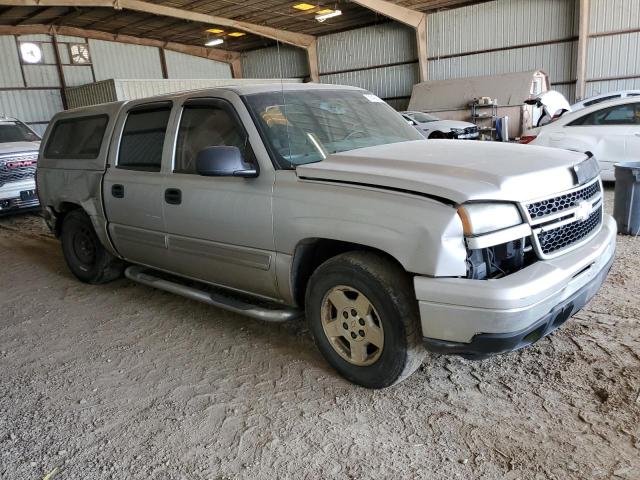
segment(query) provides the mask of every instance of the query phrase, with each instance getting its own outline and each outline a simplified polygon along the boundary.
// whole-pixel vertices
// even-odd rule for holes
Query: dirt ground
[[[303,323],[265,324],[124,280],[104,286],[87,286],[75,280],[65,266],[58,242],[47,234],[37,215],[0,219],[0,478],[8,479],[103,479],[107,478],[162,479],[330,479],[334,478],[639,479],[640,471],[640,239],[619,236],[617,259],[607,282],[595,299],[558,332],[523,351],[479,362],[452,357],[428,356],[420,371],[400,385],[383,391],[370,391],[349,384],[329,369],[315,348]],[[612,191],[607,191],[607,204],[612,205]]]

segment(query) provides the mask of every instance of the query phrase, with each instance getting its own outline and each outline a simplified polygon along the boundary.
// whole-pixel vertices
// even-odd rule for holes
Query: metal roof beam
[[[46,6],[93,7],[113,8],[117,10],[131,10],[161,16],[183,19],[210,25],[230,27],[241,30],[298,47],[306,48],[314,42],[314,36],[236,20],[172,7],[165,6],[139,0],[0,0],[0,5],[45,7]]]
[[[45,25],[26,25],[24,26],[0,26],[0,35],[16,35],[39,34],[62,35],[74,36],[100,40],[155,47],[226,63],[231,64],[240,60],[240,53],[216,49],[212,49],[204,47],[150,39],[118,34],[111,34],[106,32],[72,27]]]

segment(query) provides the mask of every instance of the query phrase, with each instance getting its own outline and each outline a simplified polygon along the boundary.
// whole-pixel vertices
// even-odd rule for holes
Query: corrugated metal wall
[[[318,37],[318,52],[320,80],[325,83],[356,85],[368,89],[385,99],[394,100],[397,105],[407,104],[413,84],[418,80],[415,35],[412,29],[393,22]],[[249,78],[272,77],[306,78],[309,74],[306,53],[303,49],[280,45],[279,52],[277,46],[247,52],[243,57],[243,76]]]
[[[203,58],[172,51],[165,51],[165,55],[168,78],[173,79],[206,79],[210,78],[221,79],[227,79],[232,78],[232,73],[230,65],[226,63],[210,60]]]
[[[411,62],[417,59],[415,35],[412,29],[397,23],[391,22],[323,36],[318,39],[319,70],[322,75],[340,71],[370,68],[403,62]]]
[[[90,39],[89,44],[94,67],[96,81],[112,78],[125,78],[146,79],[163,78],[159,49],[153,47],[137,45],[121,44],[114,42]]]
[[[554,88],[560,90],[572,101],[575,97],[576,67],[579,0],[496,0],[430,14],[428,18],[428,37],[429,73],[431,79],[444,79],[508,73],[541,69],[549,73]],[[347,84],[367,88],[399,108],[406,108],[413,84],[418,81],[417,55],[414,30],[395,22],[386,23],[318,37],[319,74],[321,82]],[[277,49],[271,48],[253,51],[245,55],[243,66],[246,76],[279,75]],[[304,50],[281,46],[282,64],[289,76],[293,72],[302,75],[308,74]]]
[[[308,65],[305,50],[287,45],[281,44],[277,46],[250,51],[243,55],[242,62],[242,67],[243,77],[248,78],[303,78],[309,75]]]
[[[318,50],[320,81],[326,83],[352,85],[367,89],[401,109],[406,107],[413,86],[419,79],[417,64],[417,50],[414,31],[410,28],[395,22],[381,24],[324,36],[318,39]]]
[[[540,69],[549,74],[553,87],[568,95],[570,101],[574,101],[576,74],[579,0],[496,0],[429,15],[428,30],[429,76],[437,80],[509,73]]]
[[[0,113],[19,118],[28,123],[41,134],[52,115],[63,109],[61,90],[62,86],[52,36],[45,34],[16,36],[8,35],[0,36]],[[88,84],[102,79],[119,78],[162,79],[163,75],[159,48],[85,39],[81,37],[57,36],[58,50],[66,87],[71,87]],[[232,77],[229,65],[223,63],[165,50],[168,78],[213,78],[228,79]],[[38,42],[43,52],[43,63],[34,65],[22,64],[19,55],[19,43],[25,41]],[[89,44],[92,65],[75,65],[71,63],[69,46],[74,43]]]
[[[62,102],[60,88],[61,84],[56,65],[56,58],[54,49],[51,39],[48,35],[23,35],[18,37],[12,36],[0,36],[0,56],[1,60],[0,75],[0,114],[19,118],[40,133],[44,131],[50,117],[62,108]],[[36,42],[40,44],[43,55],[43,60],[41,64],[29,65],[22,65],[19,58],[19,42]]]
[[[592,0],[589,30],[590,35],[587,60],[586,88],[587,96],[595,95],[612,91],[630,89],[640,89],[640,0]]]

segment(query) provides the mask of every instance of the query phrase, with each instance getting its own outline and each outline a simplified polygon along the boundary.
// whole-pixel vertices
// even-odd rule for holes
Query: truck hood
[[[525,145],[478,142],[469,143],[452,140],[421,140],[363,148],[331,155],[321,162],[298,166],[296,171],[299,178],[369,185],[397,190],[416,192],[460,203],[472,200],[495,200],[517,202],[525,202],[567,190],[576,186],[572,167],[586,159],[584,154],[555,149]]]
[[[40,146],[40,142],[8,142],[6,143],[0,143],[0,156],[30,152],[38,152]]]

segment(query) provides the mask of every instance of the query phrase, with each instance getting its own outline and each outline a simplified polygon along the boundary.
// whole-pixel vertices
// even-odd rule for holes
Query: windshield
[[[416,121],[420,123],[426,123],[430,122],[437,121],[440,119],[432,115],[424,113],[417,112],[415,113],[410,113],[409,115]]]
[[[371,146],[424,139],[418,132],[405,121],[403,117],[376,96],[363,91],[331,90],[309,90],[273,92],[250,95],[245,98],[263,136],[278,164],[283,168],[294,168],[298,165],[322,161],[329,154],[357,149]]]
[[[21,123],[15,123],[0,123],[0,143],[21,142],[27,142],[38,141],[41,139],[25,125]]]

